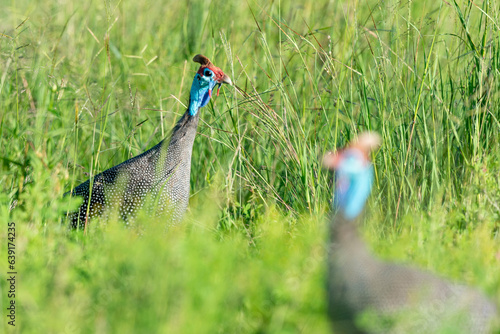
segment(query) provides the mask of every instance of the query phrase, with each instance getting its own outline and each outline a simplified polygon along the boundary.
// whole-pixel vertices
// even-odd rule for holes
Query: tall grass
[[[324,226],[332,191],[330,175],[321,169],[319,159],[325,151],[341,147],[362,130],[377,130],[383,137],[383,147],[374,157],[376,180],[363,233],[380,256],[414,263],[451,278],[478,285],[500,302],[500,248],[497,243],[500,220],[500,94],[499,10],[494,2],[451,1],[279,2],[198,1],[165,3],[121,1],[85,2],[16,1],[0,3],[0,136],[2,171],[0,178],[0,219],[17,225],[18,321],[15,332],[231,332],[329,332],[324,302]],[[143,217],[140,222],[146,232],[125,229],[118,223],[94,224],[87,235],[67,231],[60,218],[77,203],[61,195],[95,174],[140,153],[163,139],[184,111],[196,65],[190,59],[199,52],[207,56],[236,82],[203,109],[193,152],[190,209],[184,225],[164,233],[162,223]],[[1,278],[6,272],[7,227],[2,225]],[[2,310],[9,300],[2,290]],[[0,328],[12,331],[4,320]]]

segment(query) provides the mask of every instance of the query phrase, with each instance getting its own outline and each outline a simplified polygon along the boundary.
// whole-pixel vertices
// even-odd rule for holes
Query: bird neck
[[[191,116],[194,116],[198,114],[199,110],[203,107],[207,105],[211,97],[212,91],[216,84],[214,80],[207,82],[208,81],[199,80],[199,74],[197,74],[193,82],[190,93],[188,111]]]
[[[197,117],[195,116],[198,115],[199,108],[200,109],[196,103],[190,103],[186,112],[185,115],[187,114],[192,117]]]
[[[193,113],[191,107],[191,103],[190,105],[186,111],[176,124],[172,132],[172,136],[173,138],[176,134],[180,134],[184,133],[189,130],[193,131],[197,131],[196,130],[199,120],[199,114],[200,113],[196,112]]]
[[[330,240],[333,246],[340,252],[354,254],[370,256],[367,247],[360,234],[358,228],[359,217],[354,219],[348,219],[340,211],[339,213],[334,214],[331,220],[330,227]]]
[[[161,166],[161,173],[159,173],[160,179],[163,179],[167,174],[167,176],[181,168],[189,168],[190,164],[193,145],[199,120],[199,114],[191,115],[189,108],[178,121],[172,131],[169,140],[162,140],[157,146],[160,155],[159,160],[164,162]]]

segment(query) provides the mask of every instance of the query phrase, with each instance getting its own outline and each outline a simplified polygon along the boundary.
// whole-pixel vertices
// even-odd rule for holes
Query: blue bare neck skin
[[[195,116],[199,109],[207,105],[210,99],[211,92],[217,83],[211,78],[200,75],[198,72],[194,77],[190,93],[190,103],[188,108],[190,116]]]
[[[348,156],[336,172],[336,181],[337,181],[335,193],[334,206],[338,212],[342,214],[346,220],[352,221],[357,218],[362,212],[365,206],[367,200],[370,194],[374,177],[374,173],[372,164],[362,160],[355,156]]]

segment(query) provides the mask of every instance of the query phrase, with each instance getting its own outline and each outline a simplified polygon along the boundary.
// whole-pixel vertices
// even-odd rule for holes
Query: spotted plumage
[[[179,221],[188,206],[191,157],[194,140],[199,119],[199,109],[205,106],[211,98],[214,87],[223,83],[232,84],[230,78],[211,63],[209,59],[201,55],[196,55],[193,60],[201,65],[194,78],[190,93],[190,97],[188,109],[177,123],[172,132],[169,140],[164,140],[149,150],[101,173],[74,188],[70,195],[83,197],[83,202],[78,211],[71,213],[70,218],[72,227],[85,226],[90,218],[103,215],[116,209],[120,217],[127,222],[133,221],[138,211],[143,210],[152,215],[164,215],[172,223]]]
[[[354,143],[339,153],[325,156],[324,161],[326,166],[336,171],[336,185],[334,202],[335,210],[330,223],[330,239],[328,261],[328,296],[329,314],[336,333],[439,333],[452,325],[453,333],[491,333],[491,323],[498,317],[496,305],[475,289],[451,282],[424,271],[381,261],[371,254],[358,232],[357,223],[371,190],[373,179],[373,167],[369,160],[369,153],[378,146],[379,136],[374,134],[364,134]],[[360,318],[371,314],[370,327],[360,326]]]

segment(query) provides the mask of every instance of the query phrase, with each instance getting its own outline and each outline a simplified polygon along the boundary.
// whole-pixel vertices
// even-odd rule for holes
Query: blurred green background
[[[320,168],[320,157],[329,150],[341,147],[362,130],[376,130],[383,136],[383,147],[373,156],[377,177],[362,230],[368,243],[381,257],[422,267],[443,276],[477,286],[500,303],[500,134],[500,33],[499,8],[495,1],[294,1],[89,1],[0,0],[0,222],[0,248],[1,309],[7,308],[7,221],[16,223],[17,317],[16,328],[9,327],[3,311],[0,332],[60,333],[331,333],[326,313],[325,292],[326,215],[332,195],[331,175]],[[197,52],[207,56],[230,77],[240,89],[225,86],[203,111],[193,152],[190,207],[184,223],[167,231],[163,223],[141,216],[135,228],[124,228],[120,222],[93,222],[87,234],[68,231],[62,216],[79,204],[61,195],[92,176],[148,149],[166,137],[187,104],[190,85],[198,65],[190,61]]]

